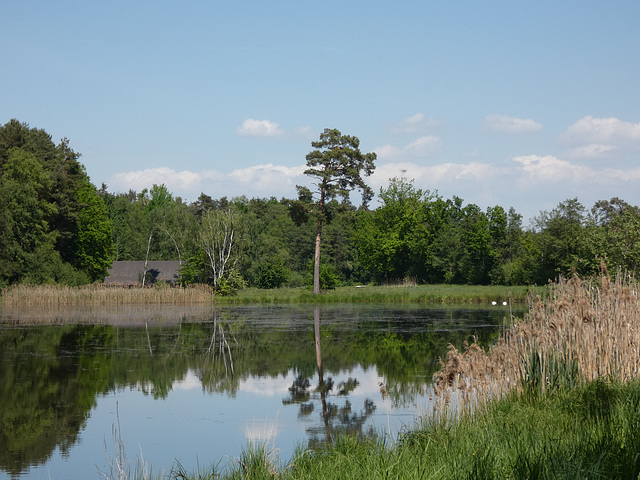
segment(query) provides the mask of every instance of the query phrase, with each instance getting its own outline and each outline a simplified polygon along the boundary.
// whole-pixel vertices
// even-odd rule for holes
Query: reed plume
[[[638,378],[640,371],[640,299],[638,295],[638,283],[631,276],[619,273],[612,282],[604,268],[602,275],[585,281],[577,276],[551,284],[545,297],[531,296],[529,312],[522,320],[512,322],[498,342],[486,350],[475,342],[465,345],[462,353],[450,345],[445,360],[440,359],[440,369],[434,376],[434,410],[442,412],[453,413],[472,412],[490,399],[496,399],[510,393],[539,395],[560,388],[594,380],[598,378],[613,379],[623,382]]]

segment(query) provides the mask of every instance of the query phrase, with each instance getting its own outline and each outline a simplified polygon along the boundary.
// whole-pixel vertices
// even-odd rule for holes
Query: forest
[[[140,191],[110,192],[107,185],[94,186],[67,138],[55,144],[47,132],[12,119],[0,128],[0,287],[19,283],[76,285],[103,281],[113,260],[180,260],[182,284],[207,283],[223,294],[245,286],[264,288],[311,286],[318,220],[308,189],[301,188],[299,198],[254,198],[249,195],[231,198],[203,192],[192,204],[172,194],[164,184]],[[377,194],[378,204],[354,206],[346,196],[327,198],[321,213],[323,222],[320,279],[324,290],[342,285],[399,283],[541,285],[562,275],[590,275],[602,270],[635,272],[640,261],[640,208],[618,198],[602,199],[588,209],[576,198],[567,199],[550,211],[541,211],[527,227],[522,225],[522,216],[513,207],[493,206],[485,210],[458,197],[444,198],[434,191],[417,188],[409,178],[393,178]]]

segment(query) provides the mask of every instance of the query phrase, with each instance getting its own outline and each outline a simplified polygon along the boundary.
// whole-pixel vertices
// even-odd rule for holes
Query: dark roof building
[[[129,286],[142,284],[143,275],[145,275],[145,261],[114,261],[104,282],[105,285],[118,285]],[[152,284],[160,281],[164,281],[171,284],[177,283],[179,279],[179,270],[181,265],[179,261],[150,261],[147,263],[145,284]]]

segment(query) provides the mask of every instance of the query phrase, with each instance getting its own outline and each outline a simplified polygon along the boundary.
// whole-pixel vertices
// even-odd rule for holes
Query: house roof
[[[141,283],[142,275],[145,269],[145,261],[114,261],[104,282],[107,285],[136,285]],[[179,269],[181,265],[179,261],[149,261],[147,264],[147,271],[153,279],[151,283],[161,281],[165,281],[169,283],[176,283],[179,279]]]

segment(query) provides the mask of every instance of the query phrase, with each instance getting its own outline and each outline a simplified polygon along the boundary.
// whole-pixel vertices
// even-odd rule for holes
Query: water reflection
[[[237,388],[237,383],[235,383],[235,373],[233,355],[231,344],[236,350],[239,344],[232,331],[227,325],[219,321],[219,316],[214,313],[211,337],[206,353],[197,374],[204,391],[211,392],[227,391],[232,392]]]
[[[57,311],[51,325],[26,325],[36,314],[3,313],[0,343],[0,469],[9,475],[48,478],[48,469],[75,469],[86,452],[94,452],[89,473],[73,470],[72,477],[94,476],[96,465],[104,461],[103,441],[110,438],[117,400],[121,416],[130,418],[122,424],[133,452],[142,447],[146,458],[160,468],[168,469],[180,452],[179,429],[186,427],[183,466],[196,468],[197,457],[213,461],[235,454],[244,446],[235,429],[245,438],[260,438],[256,430],[278,429],[278,443],[289,442],[290,446],[282,449],[290,454],[296,442],[304,441],[315,449],[344,431],[368,434],[388,420],[378,418],[389,411],[413,413],[449,343],[459,346],[475,334],[487,345],[497,334],[505,311],[483,310],[359,307],[293,307],[248,307],[191,311],[179,308],[155,321],[150,313],[114,311],[110,321],[106,312],[71,313],[74,324],[57,325],[64,314]],[[209,421],[216,425],[210,434],[204,427]],[[378,382],[383,382],[386,397],[380,392]],[[154,456],[155,447],[165,452]],[[153,429],[152,439],[144,436]],[[215,446],[203,451],[203,445]]]
[[[309,448],[316,449],[324,447],[328,443],[333,443],[338,435],[347,433],[362,436],[364,425],[376,409],[375,403],[369,398],[364,399],[362,410],[354,409],[348,397],[360,383],[358,379],[350,376],[336,385],[332,377],[325,378],[323,368],[321,336],[320,332],[321,317],[319,308],[315,307],[313,312],[314,322],[314,335],[317,371],[317,385],[312,393],[310,377],[298,375],[289,388],[289,396],[283,400],[283,405],[297,405],[299,409],[298,418],[309,417],[316,409],[316,402],[320,404],[321,423],[307,428]],[[337,399],[343,397],[341,404],[330,400],[333,393]],[[368,434],[376,433],[370,428]]]

